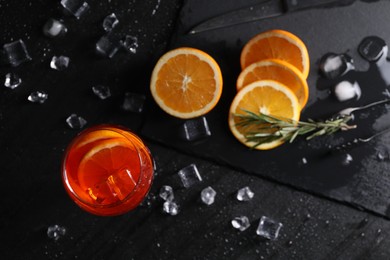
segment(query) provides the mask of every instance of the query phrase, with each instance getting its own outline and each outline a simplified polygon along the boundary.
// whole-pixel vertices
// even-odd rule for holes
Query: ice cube
[[[51,61],[50,63],[50,67],[53,69],[60,71],[65,70],[69,65],[70,60],[69,57],[63,56],[53,56]]]
[[[48,98],[48,94],[46,92],[42,91],[34,91],[36,92],[32,92],[28,97],[28,99],[30,102],[37,103],[41,103],[41,104],[45,102]]]
[[[13,73],[7,73],[5,77],[5,79],[4,86],[8,88],[13,89],[17,88],[22,83],[22,79],[17,75]]]
[[[179,207],[175,202],[171,201],[165,201],[163,205],[163,210],[164,212],[173,216],[177,215],[179,212]]]
[[[115,13],[113,13],[105,17],[102,24],[103,28],[106,32],[109,32],[116,27],[119,23],[119,21],[116,16]]]
[[[260,220],[259,225],[256,231],[257,235],[258,235],[267,239],[271,240],[275,240],[278,238],[280,230],[283,226],[283,224],[265,216],[262,216]]]
[[[70,128],[75,129],[80,129],[84,127],[87,123],[87,121],[83,118],[82,117],[75,114],[71,114],[66,120],[67,123]]]
[[[188,188],[197,183],[202,181],[202,179],[201,175],[200,175],[196,165],[195,164],[191,164],[187,166],[180,170],[179,170],[178,174],[184,187],[187,188]]]
[[[126,50],[131,53],[135,54],[137,52],[137,48],[139,47],[138,41],[138,38],[134,36],[128,35],[126,35],[120,42],[121,46]]]
[[[9,43],[3,45],[3,47],[4,51],[9,63],[10,64],[15,67],[19,65],[24,62],[31,60],[31,58],[28,52],[25,44],[23,40],[19,39],[19,40]]]
[[[211,134],[207,121],[205,117],[199,117],[199,118],[188,120],[183,124],[184,133],[185,135],[185,139],[189,141],[193,141],[197,140],[202,139],[211,135]]]
[[[217,194],[215,190],[211,187],[209,186],[201,191],[201,198],[202,202],[206,204],[206,205],[210,205],[214,203],[216,194]]]
[[[129,194],[133,191],[137,184],[137,180],[134,179],[132,173],[129,169],[122,169],[115,172],[115,173],[111,175],[107,178],[106,182],[110,190],[114,197],[116,197],[120,200],[124,200],[127,196]]]
[[[380,59],[383,55],[385,53],[387,53],[387,48],[386,42],[382,39],[376,36],[371,36],[364,38],[360,44],[359,43],[358,51],[362,57],[368,61],[376,61]]]
[[[242,201],[247,201],[251,200],[254,196],[254,194],[248,186],[245,187],[240,189],[239,189],[236,196],[237,200]]]
[[[58,225],[52,225],[54,226],[49,226],[47,230],[47,236],[52,239],[56,241],[61,237],[65,235],[66,233],[66,228]]]
[[[165,186],[162,186],[160,190],[159,195],[164,201],[173,201],[174,197],[174,195],[172,187],[167,185],[163,185]]]
[[[43,27],[43,34],[49,37],[56,37],[62,35],[63,35],[67,32],[67,28],[66,27],[62,22],[55,19],[49,19],[45,24]]]
[[[250,224],[249,219],[245,216],[238,216],[240,217],[235,217],[231,222],[232,226],[237,229],[241,231],[243,231],[249,228]]]
[[[144,105],[146,97],[143,95],[135,93],[127,92],[125,95],[124,100],[122,105],[122,109],[129,112],[141,113],[143,110]]]
[[[89,5],[88,3],[81,0],[61,0],[61,5],[70,13],[78,19],[86,12],[89,10]]]
[[[103,100],[109,98],[111,95],[111,91],[109,87],[101,85],[95,85],[97,86],[93,86],[92,89],[93,93],[101,99]]]
[[[347,81],[341,81],[336,85],[334,89],[334,93],[337,99],[341,102],[349,100],[354,98],[359,99],[361,96],[361,89],[357,81],[352,84],[351,82]]]
[[[345,74],[349,71],[354,69],[353,61],[351,57],[345,54],[339,54],[329,53],[321,58],[320,63],[320,70],[322,74],[326,77],[330,79],[334,79],[341,76]]]
[[[116,35],[110,33],[101,37],[96,44],[96,52],[100,55],[110,58],[111,58],[118,52],[120,45],[119,40]]]
[[[342,163],[341,161],[342,165],[347,166],[351,164],[353,160],[353,157],[349,154],[345,154],[344,156],[343,154]]]

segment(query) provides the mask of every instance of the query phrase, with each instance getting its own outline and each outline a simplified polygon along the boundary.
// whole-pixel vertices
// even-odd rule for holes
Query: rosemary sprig
[[[352,117],[348,115],[342,116],[324,121],[314,121],[310,119],[306,122],[300,121],[296,121],[289,119],[281,119],[270,115],[266,115],[262,113],[257,114],[247,110],[243,110],[246,114],[234,114],[234,116],[238,118],[237,126],[244,130],[246,141],[255,143],[254,147],[266,143],[278,140],[293,142],[297,136],[308,135],[305,139],[309,140],[315,137],[325,135],[330,135],[340,130],[344,131],[356,128],[356,125],[349,125],[348,122]]]

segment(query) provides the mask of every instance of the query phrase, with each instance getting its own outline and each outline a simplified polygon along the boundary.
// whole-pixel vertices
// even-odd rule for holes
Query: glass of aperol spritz
[[[140,138],[129,130],[121,126],[109,125],[99,125],[87,129],[81,132],[70,144],[67,149],[63,160],[62,173],[62,177],[65,188],[70,197],[83,209],[91,213],[102,216],[110,216],[122,214],[131,210],[138,206],[146,196],[150,188],[153,178],[154,167],[152,157],[149,150]]]

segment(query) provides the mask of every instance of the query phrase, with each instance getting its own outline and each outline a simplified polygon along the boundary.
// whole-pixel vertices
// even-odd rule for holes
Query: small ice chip
[[[216,192],[213,188],[209,186],[201,191],[201,199],[204,204],[209,205],[213,204],[215,200]]]
[[[54,240],[57,241],[58,239],[66,234],[66,228],[58,225],[52,225],[54,226],[49,226],[47,230],[47,235],[49,238]]]
[[[305,156],[304,158],[303,156],[302,160],[302,164],[307,164],[308,162]]]
[[[65,26],[62,22],[55,19],[49,19],[45,24],[43,27],[43,34],[49,37],[53,37],[53,38],[58,36],[63,35],[67,32],[67,28]]]
[[[353,61],[351,57],[345,54],[339,54],[329,53],[321,58],[320,63],[320,70],[322,74],[326,77],[330,79],[334,79],[343,75],[349,71],[354,69]]]
[[[235,217],[231,222],[232,226],[236,229],[237,229],[241,231],[245,231],[248,227],[249,229],[250,224],[249,219],[245,216],[238,216],[240,217]]]
[[[179,207],[175,202],[171,201],[165,201],[163,205],[163,211],[168,214],[174,216],[178,214],[179,212]]]
[[[39,103],[41,104],[45,102],[48,98],[48,94],[46,92],[42,91],[35,91],[30,94],[27,99],[31,102],[35,103]]]
[[[122,105],[122,109],[125,111],[130,112],[141,113],[143,110],[144,105],[146,97],[143,95],[135,93],[127,92],[126,94],[125,92],[124,100]]]
[[[270,240],[275,240],[278,238],[280,230],[283,226],[283,224],[265,216],[262,216],[260,220],[259,225],[256,231],[257,235],[266,238]]]
[[[87,123],[87,121],[83,118],[75,114],[71,114],[66,120],[67,123],[70,128],[75,129],[80,129],[84,127]]]
[[[138,38],[134,36],[128,35],[126,35],[120,42],[121,46],[126,50],[131,53],[135,54],[137,52],[137,48],[139,47],[138,41]]]
[[[61,5],[70,13],[78,19],[86,12],[89,10],[89,5],[88,3],[81,0],[61,0]]]
[[[238,190],[236,198],[240,201],[247,201],[251,200],[254,196],[254,194],[248,186],[247,186],[243,188],[242,188],[239,190]]]
[[[359,84],[356,82],[352,83],[348,81],[342,81],[335,86],[334,93],[337,99],[341,102],[349,100],[354,98],[359,99],[361,95],[361,90]]]
[[[119,23],[119,21],[116,16],[115,13],[111,13],[113,14],[108,15],[103,21],[102,25],[104,30],[107,32],[109,32],[116,27]]]
[[[19,40],[9,43],[3,45],[3,47],[4,51],[10,65],[14,67],[15,67],[19,65],[24,62],[31,60],[31,58],[28,52],[25,44],[23,40],[19,39]]]
[[[96,44],[96,52],[100,55],[110,58],[111,58],[118,52],[120,45],[119,41],[115,35],[111,34],[106,34],[100,38]]]
[[[22,79],[17,75],[13,73],[7,73],[5,77],[4,86],[8,88],[13,89],[17,88],[22,83]]]
[[[161,187],[159,194],[160,198],[161,198],[165,201],[173,201],[174,197],[174,195],[172,187],[167,185],[165,185]]]
[[[342,165],[347,166],[351,164],[353,160],[353,158],[350,154],[346,154],[343,156],[342,163],[341,161]]]
[[[178,174],[181,180],[184,187],[187,188],[188,188],[197,183],[202,181],[202,179],[201,175],[200,175],[196,165],[194,164],[190,164],[179,171]]]
[[[193,141],[197,140],[202,139],[211,135],[210,129],[209,128],[208,123],[205,117],[199,117],[199,118],[188,120],[183,124],[184,133],[185,135],[185,139],[189,141]]]
[[[50,67],[53,69],[60,71],[65,70],[69,65],[70,60],[69,57],[63,56],[53,56],[51,61],[50,63]]]
[[[111,95],[111,91],[109,87],[108,86],[100,85],[95,85],[97,86],[93,86],[92,89],[93,93],[101,99],[103,100],[109,98]]]

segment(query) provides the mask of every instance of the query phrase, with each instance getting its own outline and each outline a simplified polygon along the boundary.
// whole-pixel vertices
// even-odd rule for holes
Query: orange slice
[[[261,113],[282,119],[289,119],[298,121],[300,116],[300,106],[297,98],[293,92],[289,88],[278,82],[271,80],[262,80],[260,81],[256,81],[243,88],[238,92],[231,105],[229,113],[229,126],[232,133],[240,142],[249,147],[253,147],[258,143],[246,141],[245,134],[250,132],[265,133],[269,133],[276,130],[262,129],[267,125],[253,125],[244,127],[236,125],[241,121],[238,117],[234,116],[236,114],[246,114],[244,110],[250,111],[257,114]],[[274,148],[282,144],[284,142],[280,140],[275,140],[270,142],[264,143],[257,146],[254,148],[261,150],[266,150]]]
[[[310,64],[308,51],[304,43],[298,37],[291,33],[283,30],[271,30],[259,34],[252,38],[244,47],[241,53],[240,61],[241,63],[241,68],[244,69],[254,63],[262,60],[271,58],[285,61],[296,67],[300,71],[301,71],[305,79],[308,77]]]
[[[124,140],[118,139],[101,140],[100,143],[86,153],[80,163],[78,170],[78,178],[80,185],[89,195],[92,201],[102,204],[110,204],[123,199],[132,192],[138,181],[140,172],[140,160],[137,151],[131,145]]]
[[[152,74],[150,86],[151,92],[153,97],[156,102],[164,111],[173,116],[186,119],[200,116],[205,114],[215,107],[220,98],[222,91],[222,76],[220,68],[214,59],[206,53],[198,49],[183,47],[168,52],[161,57],[155,66]]]
[[[269,59],[254,63],[245,68],[240,74],[237,80],[237,90],[239,90],[243,87],[255,81],[262,80],[274,80],[279,82],[291,89],[297,97],[300,104],[301,110],[305,106],[308,100],[309,92],[308,85],[305,79],[302,74],[297,68],[286,62],[281,60],[273,59]]]

